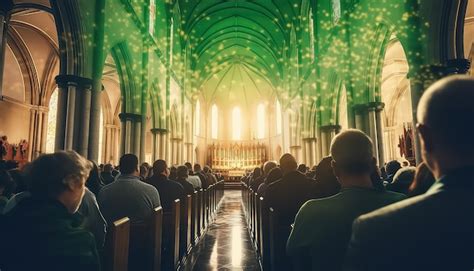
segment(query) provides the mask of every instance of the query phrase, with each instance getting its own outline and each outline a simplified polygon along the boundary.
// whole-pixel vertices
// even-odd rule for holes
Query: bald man
[[[354,222],[351,240],[346,258],[346,270],[474,270],[474,144],[474,78],[465,76],[452,76],[437,82],[425,92],[418,105],[417,118],[423,159],[436,177],[437,181],[426,194],[397,203],[360,217]]]
[[[330,197],[310,200],[303,205],[297,214],[295,224],[287,243],[287,254],[293,257],[294,261],[305,270],[341,270],[346,249],[351,236],[351,225],[358,216],[407,198],[401,194],[374,187],[371,176],[376,168],[376,163],[373,152],[373,145],[371,139],[361,131],[352,129],[343,132],[334,138],[331,145],[331,153],[333,170],[342,188],[338,194]]]

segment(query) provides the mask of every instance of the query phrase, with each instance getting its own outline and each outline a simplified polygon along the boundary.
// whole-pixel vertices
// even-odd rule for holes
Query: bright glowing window
[[[156,5],[155,1],[157,0],[150,0],[149,15],[149,33],[153,36],[154,36],[155,28],[156,10]]]
[[[259,104],[257,108],[257,138],[260,139],[264,138],[265,136],[265,108],[264,104]]]
[[[340,0],[332,0],[333,18],[333,22],[336,23],[338,22],[341,16],[341,7]]]
[[[233,127],[232,132],[232,139],[235,140],[240,140],[241,138],[241,112],[239,107],[234,107],[234,108],[232,112],[232,123]]]
[[[212,139],[217,139],[218,137],[218,110],[217,105],[214,104],[212,107],[211,112],[211,121],[212,119],[211,128],[211,135]]]
[[[56,124],[57,116],[58,94],[58,90],[55,90],[52,95],[49,102],[49,106],[48,119],[47,130],[46,149],[46,153],[53,153],[55,148],[55,142]]]
[[[170,35],[170,45],[169,52],[170,54],[169,59],[169,63],[171,67],[173,64],[173,59],[174,35],[174,20],[175,19],[171,18]]]
[[[279,101],[277,99],[276,104],[276,126],[277,134],[281,134],[282,132],[282,118],[281,105]]]
[[[104,131],[104,120],[103,111],[101,107],[100,111],[99,126],[99,136],[98,151],[99,149],[98,156],[98,162],[100,163],[105,162],[107,161],[102,161],[103,157],[102,157],[104,145],[103,143]]]
[[[309,11],[309,27],[310,43],[310,47],[311,61],[314,61],[315,57],[314,38],[314,27],[313,12],[311,8]]]
[[[200,104],[199,99],[196,103],[195,112],[195,135],[200,135]]]

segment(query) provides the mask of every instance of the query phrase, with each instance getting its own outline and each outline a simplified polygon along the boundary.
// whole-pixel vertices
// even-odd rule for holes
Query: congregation
[[[241,177],[243,187],[263,198],[262,209],[273,211],[278,215],[272,226],[280,237],[273,243],[270,270],[474,270],[474,219],[473,215],[474,127],[468,124],[474,115],[474,78],[461,76],[453,76],[439,81],[426,90],[418,106],[418,128],[424,162],[415,167],[403,166],[397,161],[388,162],[383,169],[377,169],[372,140],[361,131],[353,129],[342,131],[331,141],[330,156],[311,169],[297,161],[291,154],[283,154],[278,162],[269,161]],[[107,226],[127,216],[132,224],[146,221],[156,207],[162,207],[165,212],[170,211],[175,200],[185,201],[186,196],[202,188],[207,188],[222,180],[222,176],[213,173],[211,167],[187,164],[169,167],[165,160],[156,160],[151,167],[145,163],[140,165],[136,155],[124,154],[116,168],[109,164],[98,166],[73,151],[64,151],[41,156],[20,170],[7,168],[4,162],[0,174],[0,198],[2,245],[0,251],[0,270],[100,270],[100,252],[104,245]]]

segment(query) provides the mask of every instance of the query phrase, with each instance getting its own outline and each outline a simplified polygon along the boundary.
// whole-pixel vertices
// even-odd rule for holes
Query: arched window
[[[169,63],[171,67],[173,64],[173,58],[174,40],[174,19],[172,18],[171,17],[170,36],[169,42],[170,40],[169,49]]]
[[[309,25],[308,29],[310,38],[310,49],[311,61],[314,61],[315,57],[315,51],[314,42],[315,44],[314,35],[314,25],[313,12],[311,7],[309,10],[308,18],[309,16]]]
[[[265,108],[264,104],[259,104],[257,108],[257,138],[260,139],[264,138],[265,136]]]
[[[232,139],[235,140],[240,140],[241,138],[241,112],[239,107],[234,107],[232,114],[232,123],[233,127],[232,132]]]
[[[337,23],[339,20],[341,16],[341,7],[340,0],[332,0],[333,19],[333,23]]]
[[[281,105],[279,101],[277,99],[276,104],[276,129],[277,135],[280,135],[282,132],[282,116]]]
[[[154,36],[155,28],[156,10],[156,0],[150,0],[149,11],[149,31],[150,35]]]
[[[56,124],[57,116],[58,94],[58,90],[55,90],[52,94],[50,98],[49,105],[47,130],[46,147],[46,153],[53,153],[55,150],[55,144]]]
[[[199,99],[196,103],[195,112],[195,135],[199,136],[200,134],[200,114],[201,116],[200,109],[200,104]]]
[[[211,112],[211,121],[212,119],[211,128],[211,135],[212,139],[217,139],[218,137],[218,110],[217,105],[214,104],[212,107]]]
[[[100,109],[99,128],[99,136],[98,151],[99,149],[98,156],[98,161],[99,163],[106,162],[108,161],[102,161],[103,149],[104,145],[103,142],[104,130],[103,132],[104,122],[104,117],[102,108]]]

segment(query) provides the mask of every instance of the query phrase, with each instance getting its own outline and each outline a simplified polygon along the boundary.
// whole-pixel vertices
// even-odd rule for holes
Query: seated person
[[[78,211],[84,218],[82,225],[83,227],[94,235],[97,247],[100,251],[104,245],[107,227],[107,224],[99,208],[95,195],[86,187],[84,196],[81,204]]]
[[[92,167],[89,161],[74,152],[59,152],[52,154],[42,155],[32,163],[28,170],[29,190],[30,196],[23,199],[1,219],[0,228],[2,235],[2,246],[0,246],[0,270],[75,270],[79,271],[88,270],[100,270],[99,258],[94,237],[90,232],[84,230],[81,226],[82,216],[76,213],[82,201],[85,191],[85,182]]]
[[[0,170],[0,215],[3,211],[3,210],[12,194],[12,192],[14,189],[14,183],[9,172],[7,170],[1,169]]]
[[[139,223],[147,220],[155,208],[161,206],[159,194],[155,187],[141,181],[139,177],[138,162],[138,158],[132,154],[126,154],[120,158],[119,166],[121,173],[114,182],[102,188],[98,196],[98,200],[100,208],[108,224],[110,224],[124,217],[128,217],[132,223]]]
[[[112,183],[114,181],[114,177],[112,174],[114,170],[112,165],[110,164],[105,164],[102,173],[101,171],[101,176],[103,181],[105,185]]]
[[[147,180],[147,183],[151,184],[158,190],[163,208],[163,212],[171,212],[174,200],[179,199],[182,203],[186,196],[184,189],[181,184],[174,181],[168,179],[169,173],[167,166],[166,161],[162,160],[156,160],[153,165],[153,176]]]
[[[198,190],[204,187],[203,186],[203,185],[199,176],[195,175],[192,169],[192,167],[191,163],[187,162],[186,161],[185,165],[188,170],[188,177],[185,179],[193,186],[194,190]]]
[[[253,181],[250,185],[251,189],[255,192],[257,192],[260,185],[264,183],[268,175],[273,168],[277,167],[276,163],[272,161],[268,161],[264,163],[263,168],[263,174],[258,178]]]
[[[291,270],[290,260],[285,255],[285,246],[290,232],[291,226],[298,211],[303,204],[307,201],[319,197],[316,187],[316,182],[308,178],[303,174],[297,170],[297,163],[294,157],[290,154],[284,154],[280,159],[280,167],[284,176],[279,180],[269,185],[266,190],[263,202],[263,208],[267,209],[272,207],[278,218],[277,225],[274,225],[279,237],[275,242],[275,252],[276,264],[279,270]]]
[[[387,187],[387,190],[408,195],[409,191],[409,188],[414,179],[416,169],[417,168],[409,166],[411,167],[406,167],[399,169],[393,178],[393,179],[392,183],[387,184],[386,189]]]
[[[370,138],[360,131],[356,130],[347,130],[336,136],[331,145],[332,166],[337,178],[341,184],[342,188],[338,194],[325,198],[310,200],[303,205],[297,214],[295,224],[287,243],[287,254],[304,266],[304,270],[341,270],[346,248],[350,240],[352,223],[358,216],[406,198],[404,195],[379,189],[374,188],[371,178],[371,174],[376,168],[376,161],[373,155],[373,146]]]
[[[188,175],[189,172],[187,167],[185,166],[179,166],[177,169],[177,177],[176,182],[180,184],[184,189],[184,193],[185,191],[186,195],[191,195],[194,193],[194,189],[192,185],[187,181]]]
[[[216,176],[213,173],[211,168],[209,166],[205,166],[203,172],[204,170],[204,174],[205,174],[210,185],[215,184],[219,181],[217,180]]]
[[[474,264],[474,152],[474,127],[471,123],[474,116],[474,78],[467,76],[452,76],[439,81],[425,91],[419,102],[417,110],[418,130],[422,157],[437,180],[426,193],[400,202],[361,216],[354,221],[351,239],[346,256],[346,270],[431,270],[474,270]]]
[[[413,182],[412,183],[409,188],[409,192],[408,196],[411,197],[417,196],[426,193],[435,182],[436,180],[433,175],[429,168],[425,162],[422,162],[417,166]]]
[[[276,167],[271,169],[264,181],[259,187],[257,191],[257,194],[260,196],[264,196],[265,194],[265,192],[268,186],[282,178],[282,172],[280,168],[278,167]]]
[[[200,180],[202,185],[202,188],[207,189],[212,183],[208,180],[206,175],[203,171],[200,164],[194,164],[194,168],[193,166],[194,171],[194,175],[199,177]]]
[[[390,184],[393,180],[394,177],[398,170],[400,170],[402,167],[400,163],[396,160],[391,160],[393,161],[388,162],[386,166],[386,171],[387,177],[384,181],[385,184]]]

